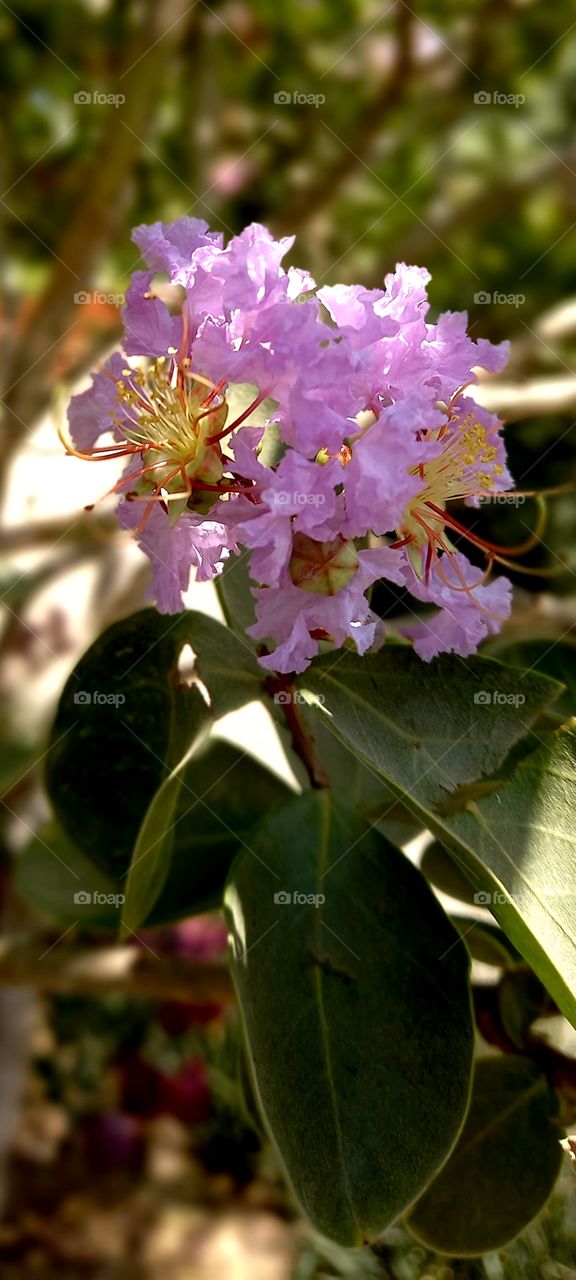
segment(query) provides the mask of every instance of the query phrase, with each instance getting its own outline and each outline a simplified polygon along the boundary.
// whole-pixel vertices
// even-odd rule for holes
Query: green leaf
[[[64,687],[52,732],[46,763],[47,785],[57,816],[68,837],[103,869],[115,876],[126,871],[144,814],[159,786],[181,756],[174,739],[174,727],[189,702],[189,690],[178,674],[178,661],[184,646],[190,644],[197,656],[197,671],[208,691],[213,715],[219,716],[262,693],[261,674],[256,661],[232,633],[215,620],[194,612],[168,617],[146,609],[108,628],[83,656]]]
[[[336,736],[330,726],[310,708],[300,705],[307,728],[313,737],[335,794],[346,797],[347,807],[355,809],[369,824],[375,826],[394,843],[404,843],[420,831],[423,827],[400,802],[397,795],[386,785],[379,774],[360,760],[356,754]]]
[[[460,933],[473,959],[500,969],[507,968],[518,961],[520,957],[516,949],[508,939],[503,931],[495,923],[482,920],[475,920],[468,916],[458,916],[450,912],[450,919]]]
[[[174,919],[220,905],[227,876],[244,834],[261,815],[285,803],[292,793],[284,783],[251,756],[226,742],[213,740],[198,756],[192,747],[192,759],[185,767],[181,778],[173,821],[173,840],[167,874],[157,899],[142,918],[151,923]]]
[[[284,783],[252,757],[229,743],[213,739],[193,759],[183,778],[176,814],[173,849],[165,884],[146,921],[147,926],[174,921],[220,905],[226,879],[240,840],[263,814],[286,803],[292,793]],[[82,926],[118,930],[119,919],[118,895],[126,895],[125,876],[104,875],[65,835],[54,820],[34,838],[15,862],[15,880],[18,893],[42,913],[66,925],[78,922]],[[74,902],[74,894],[81,890],[85,896],[80,909]],[[96,895],[115,898],[108,903]]]
[[[354,814],[334,803],[328,792],[308,792],[255,828],[232,869],[225,899],[233,946],[233,968],[260,1105],[298,1198],[314,1225],[325,1235],[353,1247],[378,1234],[410,1204],[442,1164],[456,1140],[467,1105],[472,1047],[467,951],[419,872],[397,849]]]
[[[178,762],[161,784],[146,812],[136,840],[125,885],[125,902],[123,906],[120,935],[122,940],[134,933],[149,916],[167,881],[173,849],[177,807],[180,799],[184,775],[197,751],[200,743],[207,734],[211,720],[205,701],[197,689],[191,689],[186,713],[186,726],[181,728],[181,736],[187,740],[187,745]]]
[[[411,1232],[428,1247],[438,1252],[458,1256],[473,1256],[500,1248],[518,1234],[540,1210],[552,1191],[561,1163],[560,1131],[554,1123],[555,1099],[545,1077],[533,1063],[523,1057],[508,1056],[480,1061],[477,1065],[470,1109],[460,1140],[447,1163],[406,1220]]]
[[[192,904],[194,912],[219,905],[230,866],[247,831],[266,813],[286,803],[292,795],[290,788],[249,754],[226,742],[212,739],[186,773],[180,799],[169,878],[153,912],[154,918],[181,918],[183,903]]]
[[[14,886],[17,893],[44,915],[66,926],[78,924],[79,928],[118,930],[124,887],[123,882],[106,875],[69,840],[56,821],[51,821],[29,843],[15,861],[14,872]]]
[[[543,704],[555,696],[559,686],[533,672],[522,677],[493,661],[476,657],[465,664],[451,658],[427,666],[407,649],[393,648],[362,660],[351,655],[326,672],[324,659],[312,666],[304,677],[314,693],[322,691],[325,701],[320,709],[337,732],[395,789],[402,801],[464,865],[481,905],[488,905],[513,943],[540,978],[569,1020],[576,1024],[576,898],[573,887],[576,876],[576,736],[573,727],[552,735],[551,740],[521,759],[510,779],[483,796],[481,787],[463,804],[447,804],[454,789],[494,774],[540,712]],[[523,705],[493,700],[494,691],[500,698],[517,697],[520,679]],[[479,684],[492,701],[473,702]]]
[[[246,634],[248,627],[256,622],[255,601],[251,591],[255,584],[249,576],[249,553],[244,553],[239,556],[232,556],[226,561],[222,572],[216,580],[216,587],[228,625],[239,635],[250,648],[255,649],[257,643]]]
[[[239,637],[227,627],[204,614],[190,611],[180,616],[179,630],[184,642],[189,642],[197,656],[196,672],[208,690],[213,715],[218,718],[251,701],[262,698],[266,673],[259,664],[249,641]]]
[[[509,1037],[520,1050],[524,1047],[527,1035],[533,1023],[539,1018],[550,1012],[548,998],[545,989],[533,972],[525,964],[509,968],[503,975],[498,986],[498,1003],[501,1022]]]
[[[495,772],[545,704],[556,698],[561,688],[545,677],[531,674],[521,681],[518,672],[495,661],[476,656],[465,661],[445,655],[426,665],[409,646],[387,646],[378,653],[360,657],[349,652],[338,658],[327,655],[313,663],[298,681],[301,688],[316,694],[318,711],[335,731],[366,762],[409,797],[436,808],[458,788]],[[520,696],[525,700],[519,706],[504,700]]]
[[[468,904],[472,904],[474,900],[474,889],[469,879],[464,873],[455,858],[448,853],[439,841],[433,841],[425,850],[420,863],[420,869],[429,881],[441,892],[455,899]]]
[[[522,761],[509,781],[501,789],[444,824],[443,839],[450,839],[460,856],[474,860],[490,877],[492,888],[489,906],[504,930],[561,1008],[567,1018],[576,1026],[576,778],[576,730],[571,727],[556,733],[552,740]]]
[[[177,707],[187,697],[187,689],[178,681],[177,662],[183,644],[176,622],[147,609],[109,627],[82,657],[64,687],[51,736],[46,773],[48,790],[57,816],[67,836],[107,873],[120,876],[127,868],[144,812],[170,766],[168,757]]]
[[[569,717],[576,713],[576,644],[564,638],[561,642],[552,638],[519,641],[511,645],[498,642],[498,655],[506,664],[544,674],[562,683],[566,688],[560,695],[556,708],[561,713]]]

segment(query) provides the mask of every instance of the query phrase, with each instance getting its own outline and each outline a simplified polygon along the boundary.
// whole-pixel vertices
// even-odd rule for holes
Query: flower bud
[[[294,585],[306,591],[321,595],[334,596],[352,580],[360,564],[354,543],[340,536],[331,541],[319,542],[301,533],[295,533],[293,541],[293,548],[289,566],[290,577]]]

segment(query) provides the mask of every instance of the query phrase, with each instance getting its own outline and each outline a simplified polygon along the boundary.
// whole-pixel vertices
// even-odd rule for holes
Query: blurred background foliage
[[[57,694],[76,656],[108,622],[141,606],[147,576],[136,553],[129,553],[106,512],[83,517],[78,463],[64,459],[53,429],[70,390],[119,339],[121,298],[139,261],[129,231],[138,222],[194,214],[230,235],[254,219],[298,240],[289,259],[309,268],[320,283],[359,281],[376,287],[400,259],[430,268],[432,312],[467,309],[473,335],[513,341],[505,374],[482,382],[479,396],[506,419],[511,468],[521,490],[576,482],[576,141],[576,4],[517,0],[251,0],[0,0],[0,226],[4,260],[1,345],[3,529],[0,533],[2,616],[0,675],[1,893],[5,929],[31,925],[27,908],[13,899],[9,889],[12,858],[46,816],[40,781],[43,734]],[[40,1005],[0,988],[1,1155],[12,1145],[10,1220],[0,1241],[4,1275],[106,1278],[268,1277],[383,1274],[411,1277],[574,1277],[574,1211],[563,1191],[546,1218],[501,1258],[444,1264],[393,1234],[387,1257],[350,1260],[321,1252],[292,1220],[292,1210],[249,1122],[239,1118],[222,1065],[214,1066],[215,1043],[237,1044],[210,1013],[174,1013],[149,1002],[46,1000]],[[517,590],[515,614],[491,651],[536,664],[569,683],[566,710],[574,709],[576,522],[574,495],[570,490],[549,501],[548,522],[528,560],[543,576],[512,574]],[[460,516],[506,544],[522,541],[537,518],[529,498],[524,505],[486,507]],[[90,571],[90,592],[79,620],[70,597]],[[201,1204],[216,1227],[206,1246],[206,1219],[188,1203]],[[181,1218],[175,1223],[174,1200],[162,1188],[179,1186]],[[32,1068],[25,1066],[31,1021],[34,1027]],[[402,609],[382,591],[381,612]],[[178,1126],[193,1127],[192,1154]]]

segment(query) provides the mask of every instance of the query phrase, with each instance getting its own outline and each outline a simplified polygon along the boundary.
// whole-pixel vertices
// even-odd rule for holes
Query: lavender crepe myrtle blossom
[[[115,487],[121,525],[132,530],[152,563],[152,597],[163,613],[181,610],[192,568],[201,581],[215,577],[228,556],[248,552],[258,615],[250,634],[277,647],[260,658],[264,666],[280,672],[302,672],[326,639],[339,646],[351,639],[361,654],[383,642],[384,626],[370,608],[366,593],[376,580],[385,579],[406,589],[416,600],[438,606],[438,613],[406,630],[424,661],[445,650],[470,655],[489,632],[496,632],[511,609],[511,588],[506,579],[486,580],[501,551],[464,530],[445,504],[454,499],[475,502],[511,487],[499,420],[463,395],[478,366],[499,371],[507,359],[507,346],[473,341],[466,332],[467,315],[448,313],[428,324],[427,271],[400,264],[379,290],[341,284],[317,291],[309,273],[281,266],[293,238],[275,241],[265,227],[253,224],[227,244],[200,219],[185,217],[173,223],[137,227],[133,234],[149,269],[135,273],[126,300],[124,354],[115,353],[85,392],[71,398],[69,451],[90,459],[126,458],[126,470]],[[449,539],[452,531],[465,534],[487,556],[486,572],[471,564]],[[153,292],[156,273],[164,272],[181,301],[175,313]],[[233,419],[228,402],[236,387],[252,388],[240,413]],[[267,458],[266,443],[272,423],[279,444],[273,464]],[[256,410],[268,417],[254,425]]]

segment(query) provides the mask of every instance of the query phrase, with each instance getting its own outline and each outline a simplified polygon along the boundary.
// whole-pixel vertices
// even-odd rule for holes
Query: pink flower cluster
[[[261,664],[279,672],[302,672],[327,638],[340,647],[350,638],[361,654],[383,642],[383,623],[370,607],[366,592],[383,578],[438,610],[405,631],[425,661],[444,650],[470,655],[487,633],[497,631],[510,609],[510,583],[504,578],[487,581],[494,557],[488,550],[486,572],[471,564],[450,538],[462,528],[448,505],[454,498],[472,503],[511,486],[498,419],[462,394],[477,366],[498,371],[506,361],[507,347],[468,337],[466,313],[447,313],[428,324],[427,271],[400,264],[379,290],[341,284],[317,290],[308,273],[281,265],[293,239],[274,240],[266,228],[253,224],[227,244],[201,220],[185,217],[174,223],[138,227],[133,234],[149,269],[135,274],[126,298],[124,354],[115,354],[69,407],[72,452],[88,458],[126,457],[126,470],[116,487],[121,525],[133,530],[153,565],[153,597],[162,612],[180,611],[192,567],[201,581],[216,576],[228,556],[249,555],[258,613],[251,634],[267,645]],[[171,284],[171,307],[154,291],[158,272]]]

